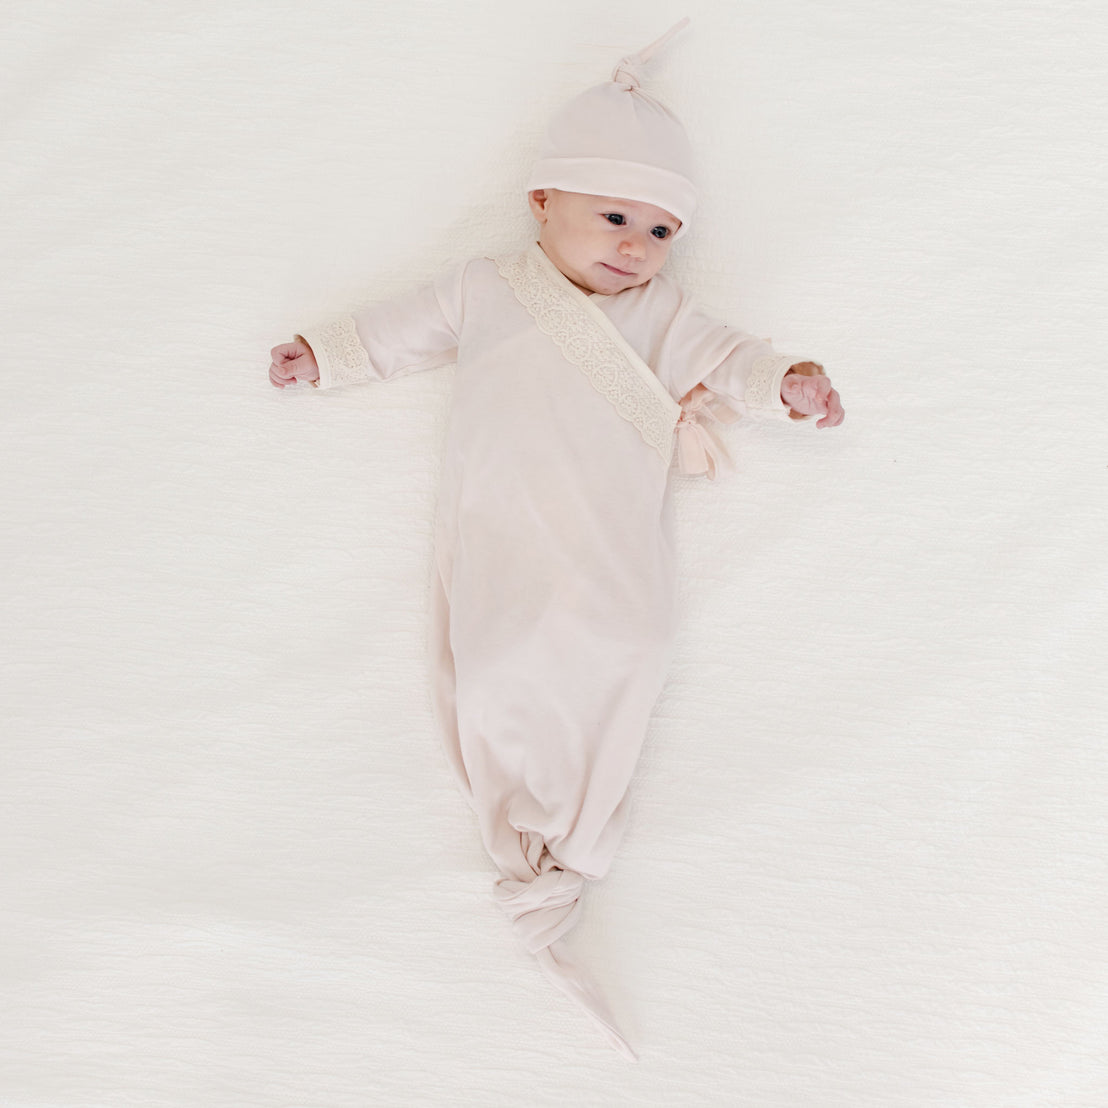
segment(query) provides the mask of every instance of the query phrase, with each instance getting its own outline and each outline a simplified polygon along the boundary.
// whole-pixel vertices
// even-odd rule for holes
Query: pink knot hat
[[[697,205],[693,151],[682,123],[661,102],[641,88],[638,75],[644,64],[690,22],[686,17],[655,42],[617,63],[610,81],[594,86],[567,103],[551,120],[540,155],[527,182],[526,191],[549,188],[633,200],[659,206],[682,221],[676,237],[685,233]]]

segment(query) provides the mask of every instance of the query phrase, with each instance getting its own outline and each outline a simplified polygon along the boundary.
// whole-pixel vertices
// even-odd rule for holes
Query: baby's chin
[[[610,295],[629,287],[626,283],[615,280],[616,275],[608,275],[594,276],[586,273],[570,272],[562,270],[562,274],[576,287],[587,294],[595,294]]]

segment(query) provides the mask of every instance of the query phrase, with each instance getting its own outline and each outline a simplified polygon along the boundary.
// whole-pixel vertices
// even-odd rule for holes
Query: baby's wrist
[[[793,364],[786,372],[785,376],[787,377],[791,374],[795,374],[805,376],[825,376],[824,368],[818,363],[807,361]]]

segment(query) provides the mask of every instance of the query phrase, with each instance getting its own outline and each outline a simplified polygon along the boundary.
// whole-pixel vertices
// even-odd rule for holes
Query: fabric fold
[[[585,881],[580,874],[557,865],[549,854],[544,852],[540,872],[530,882],[504,878],[496,883],[495,894],[499,904],[509,916],[521,941],[536,958],[540,968],[551,983],[580,1007],[601,1032],[607,1043],[628,1060],[637,1061],[638,1057],[620,1030],[605,998],[590,975],[571,953],[562,938],[575,924],[580,912],[579,900]]]

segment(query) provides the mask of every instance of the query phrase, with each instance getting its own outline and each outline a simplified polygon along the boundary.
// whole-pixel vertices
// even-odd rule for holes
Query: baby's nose
[[[641,236],[629,236],[621,243],[620,250],[621,254],[625,256],[641,260],[645,258],[645,245]]]

